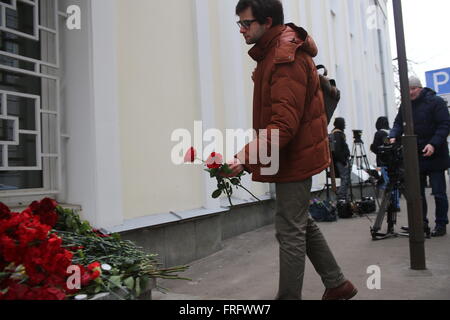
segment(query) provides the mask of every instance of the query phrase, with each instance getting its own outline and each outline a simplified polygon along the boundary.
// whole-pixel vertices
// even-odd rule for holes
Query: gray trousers
[[[312,179],[295,183],[276,183],[277,211],[275,220],[276,236],[280,246],[279,258],[280,262],[279,289],[277,299],[282,300],[302,300],[302,290],[305,267],[305,257],[308,256],[316,271],[321,277],[322,281],[326,288],[334,288],[338,287],[346,281],[324,237],[309,213],[309,203],[311,195]]]
[[[348,197],[348,190],[351,183],[351,169],[349,164],[345,165],[340,162],[336,162],[336,166],[340,173],[341,185],[337,193],[338,200],[349,200]]]

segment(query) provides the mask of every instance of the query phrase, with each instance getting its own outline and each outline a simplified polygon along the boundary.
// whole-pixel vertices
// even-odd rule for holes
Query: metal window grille
[[[59,47],[59,28],[65,19],[58,9],[58,0],[0,0],[0,200],[6,197],[30,196],[59,194],[61,187],[61,140],[60,80],[59,73],[60,66]]]

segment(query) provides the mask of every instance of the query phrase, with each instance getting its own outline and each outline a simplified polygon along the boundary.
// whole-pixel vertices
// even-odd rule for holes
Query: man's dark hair
[[[335,128],[343,131],[345,130],[345,119],[343,118],[336,118],[334,124]]]
[[[271,17],[273,21],[272,25],[275,26],[284,24],[284,14],[283,7],[282,3],[278,0],[240,0],[236,7],[236,15],[238,15],[245,10],[250,7],[254,16],[258,23],[263,24],[267,23],[267,18]]]

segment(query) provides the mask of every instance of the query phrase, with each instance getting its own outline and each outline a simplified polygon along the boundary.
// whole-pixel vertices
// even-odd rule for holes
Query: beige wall
[[[202,208],[208,196],[202,167],[176,166],[171,162],[171,151],[176,144],[169,139],[174,129],[183,128],[193,132],[194,121],[208,119],[210,125],[224,132],[228,128],[252,128],[253,83],[250,77],[256,64],[247,54],[250,47],[245,44],[235,23],[234,3],[225,3],[220,0],[134,0],[130,6],[130,0],[118,0],[118,63],[124,218],[128,219],[173,211],[181,211]],[[327,64],[331,77],[337,77],[339,86],[343,91],[343,99],[337,114],[348,118],[349,128],[367,129],[365,138],[368,145],[373,135],[372,128],[377,116],[383,115],[379,97],[381,93],[376,31],[367,31],[369,47],[365,48],[362,35],[364,26],[358,2],[346,2],[323,0],[283,0],[289,21],[305,27],[318,43],[320,52],[315,62]],[[359,24],[352,41],[349,28],[349,5],[355,5],[354,15]],[[256,195],[264,195],[270,190],[267,184],[252,183],[246,178],[246,183]],[[207,106],[201,96],[201,84],[205,85],[205,79],[212,79],[207,84],[209,97]],[[197,21],[209,21],[207,34],[197,33]],[[199,50],[207,50],[212,62],[198,61]],[[358,96],[355,88],[355,81],[362,85]],[[322,176],[315,179],[317,186],[324,181]],[[195,17],[201,11],[209,17]],[[209,74],[199,74],[200,66]],[[332,8],[336,10],[336,18],[329,12]],[[198,12],[196,5],[207,6]],[[233,85],[233,81],[238,81],[239,85]]]
[[[133,0],[131,5],[129,0],[118,0],[118,18],[119,26],[118,53],[120,117],[124,218],[127,219],[172,211],[193,209],[201,207],[203,199],[203,191],[201,169],[187,166],[174,166],[171,161],[171,151],[174,144],[170,141],[172,132],[179,128],[185,128],[193,132],[194,120],[200,120],[198,79],[193,4],[191,0],[169,0],[161,1]]]

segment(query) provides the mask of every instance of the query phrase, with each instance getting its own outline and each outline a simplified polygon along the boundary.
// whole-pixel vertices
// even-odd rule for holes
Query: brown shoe
[[[336,288],[330,289],[326,289],[326,290],[323,296],[322,300],[349,300],[353,298],[358,292],[356,288],[351,282],[347,280],[345,283],[340,286]]]

